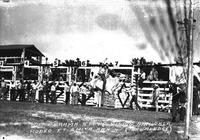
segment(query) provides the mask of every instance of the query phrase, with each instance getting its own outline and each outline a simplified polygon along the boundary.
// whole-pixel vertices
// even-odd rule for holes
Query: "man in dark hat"
[[[169,86],[169,92],[172,93],[172,122],[176,122],[176,118],[179,112],[180,116],[180,121],[184,121],[186,113],[186,111],[185,107],[184,107],[187,100],[186,98],[185,89],[186,85],[184,84],[179,84],[171,83],[170,81]],[[181,107],[179,109],[179,105],[180,103]]]
[[[184,84],[180,84],[178,89],[179,97],[179,102],[181,106],[179,109],[180,119],[180,121],[184,121],[186,115],[186,111],[185,104],[187,102],[186,91],[186,85]]]
[[[178,113],[179,101],[179,96],[177,92],[177,85],[174,83],[169,82],[169,93],[172,93],[172,113],[171,111],[172,117],[172,122],[176,122],[176,117]]]

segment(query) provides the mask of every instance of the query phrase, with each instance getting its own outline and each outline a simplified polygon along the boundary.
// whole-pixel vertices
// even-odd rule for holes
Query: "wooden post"
[[[189,136],[190,116],[191,118],[191,99],[193,98],[191,98],[193,90],[193,61],[193,44],[190,42],[192,42],[192,38],[191,31],[193,27],[193,13],[192,0],[190,0],[189,19],[189,24],[188,28],[189,38],[186,38],[186,40],[190,43],[187,43],[188,51],[187,55],[188,59],[187,72],[187,102],[186,115],[185,126],[185,130],[184,134],[186,138],[187,137]]]
[[[70,86],[71,85],[72,79],[72,67],[71,66],[67,67],[69,68],[68,72],[69,76],[68,75],[69,79],[68,78],[69,81]]]
[[[21,58],[22,56],[22,80],[24,80],[24,67],[25,55],[25,48],[23,48],[22,54]]]
[[[38,66],[38,80],[40,83],[43,79],[43,67],[42,66]]]
[[[134,65],[133,68],[130,70],[132,70],[131,73],[131,84],[135,83],[134,82],[133,77],[134,79]]]
[[[16,71],[17,67],[15,66],[13,66],[12,77],[12,81],[16,82],[14,81],[16,81],[16,77],[17,69]]]

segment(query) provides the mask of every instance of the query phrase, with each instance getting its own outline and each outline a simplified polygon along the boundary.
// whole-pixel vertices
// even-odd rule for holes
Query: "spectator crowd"
[[[69,82],[61,82],[55,81],[51,82],[47,81],[25,81],[21,80],[18,82],[11,81],[10,83],[6,82],[2,76],[0,83],[0,100],[4,100],[17,101],[17,100],[20,102],[29,102],[50,103],[55,104],[57,103],[57,99],[62,95],[63,95],[65,104],[69,104],[70,102],[70,96],[71,98],[71,104],[76,105],[78,104],[78,100],[80,87],[74,82],[70,85]]]
[[[0,100],[6,100],[10,99],[10,101],[15,101],[19,100],[19,102],[31,102],[48,103],[57,104],[59,96],[64,96],[64,102],[67,104],[78,105],[78,102],[84,103],[80,101],[81,85],[79,85],[75,82],[69,83],[70,82],[51,81],[53,82],[47,81],[34,81],[24,80],[26,81],[21,80],[17,82],[12,80],[10,83],[6,82],[3,76],[0,80]],[[178,85],[169,81],[168,85],[169,91],[172,95],[172,110],[171,108],[172,116],[172,121],[175,122],[178,112],[180,115],[180,120],[184,121],[185,115],[185,103],[187,102],[185,85]],[[150,81],[159,81],[159,76],[158,71],[154,68],[152,68],[148,76],[146,76],[146,72],[141,69],[141,71],[137,78],[136,82],[138,87],[139,88],[135,90],[140,90],[143,88],[145,80]],[[200,102],[199,95],[200,88],[198,80],[194,80],[193,114],[199,116],[199,111],[198,106]],[[155,84],[151,87],[153,88],[152,95],[152,103],[155,107],[156,111],[158,111],[158,101],[160,93],[159,89],[159,85]],[[119,75],[119,82],[113,87],[115,92],[118,97],[124,87],[126,89],[125,79],[125,75]],[[133,91],[131,95],[130,107],[132,110],[132,103],[135,102],[136,107],[139,111],[141,108],[137,101],[137,92]],[[103,81],[103,89],[105,89],[106,77],[103,71],[102,73],[99,74],[100,79]],[[84,97],[86,100],[86,95],[82,95],[82,101]],[[103,68],[99,70],[106,71]],[[132,86],[131,89],[135,89]],[[96,95],[91,95],[94,96]]]

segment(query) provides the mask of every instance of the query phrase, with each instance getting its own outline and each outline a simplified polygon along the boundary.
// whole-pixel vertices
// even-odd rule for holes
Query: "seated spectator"
[[[158,72],[155,68],[151,68],[153,69],[151,70],[149,76],[148,74],[147,80],[152,81],[158,81]]]
[[[141,73],[139,77],[138,82],[140,88],[143,88],[143,83],[146,78],[146,73],[142,70],[141,69]]]

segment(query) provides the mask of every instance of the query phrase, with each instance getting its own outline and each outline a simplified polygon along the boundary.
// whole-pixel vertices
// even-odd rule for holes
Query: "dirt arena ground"
[[[0,101],[0,139],[6,139],[4,140],[13,139],[17,140],[20,139],[41,139],[52,140],[56,139],[60,140],[64,139],[71,140],[81,139],[82,140],[92,139],[97,140],[106,140],[104,139],[115,140],[121,139],[130,140],[136,139],[155,140],[163,140],[167,139],[171,140],[176,139],[181,139],[177,129],[182,128],[183,123],[179,123],[173,124],[170,121],[170,114],[164,112],[142,111],[124,109],[104,108],[99,108],[88,106],[75,106],[60,104],[42,104],[36,103],[18,102]]]

